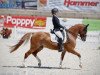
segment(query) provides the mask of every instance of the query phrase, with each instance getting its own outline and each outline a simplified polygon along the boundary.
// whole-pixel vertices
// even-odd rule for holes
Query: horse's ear
[[[90,25],[88,24],[86,25],[85,26],[84,31],[86,31],[88,26]]]
[[[88,23],[86,26],[86,29],[89,25]]]
[[[88,23],[86,26],[85,24],[85,28],[86,30],[89,25]]]

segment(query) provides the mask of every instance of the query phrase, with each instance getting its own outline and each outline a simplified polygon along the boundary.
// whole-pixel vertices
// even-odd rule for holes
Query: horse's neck
[[[78,34],[79,31],[77,27],[72,27],[68,30],[71,35],[74,36],[75,40],[77,38]]]

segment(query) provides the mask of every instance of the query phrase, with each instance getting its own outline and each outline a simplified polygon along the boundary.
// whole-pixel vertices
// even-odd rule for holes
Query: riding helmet
[[[53,8],[51,11],[52,14],[56,14],[59,10],[57,8]]]

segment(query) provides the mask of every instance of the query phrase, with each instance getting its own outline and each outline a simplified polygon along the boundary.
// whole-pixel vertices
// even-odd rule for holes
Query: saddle
[[[58,41],[59,37],[55,34],[54,30],[51,29],[50,32],[51,41],[54,42],[58,43]],[[67,40],[66,35],[67,37],[65,30],[64,31],[65,37],[63,41],[64,44]],[[62,35],[61,34],[61,36],[62,36]],[[63,39],[63,38],[62,37],[62,39]]]

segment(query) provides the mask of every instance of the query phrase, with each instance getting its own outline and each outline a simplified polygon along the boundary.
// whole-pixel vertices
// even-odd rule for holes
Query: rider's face
[[[58,12],[54,15],[58,15],[59,13]]]

